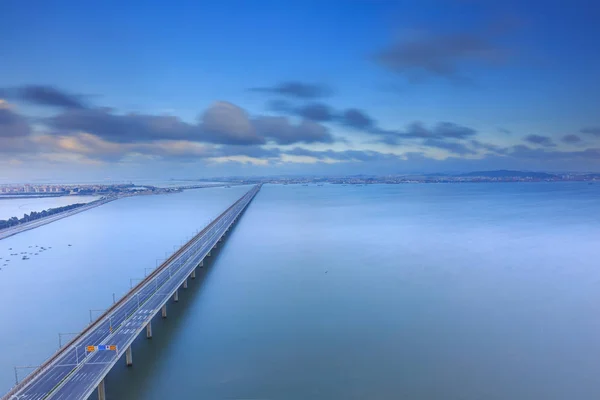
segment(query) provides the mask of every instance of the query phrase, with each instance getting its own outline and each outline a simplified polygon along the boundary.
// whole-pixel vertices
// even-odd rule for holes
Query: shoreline
[[[160,192],[136,192],[124,194],[118,196],[107,198],[97,200],[77,208],[31,221],[4,229],[0,230],[0,240],[10,237],[15,235],[53,222],[70,216],[102,205],[122,198],[147,195],[155,195],[177,193],[189,190],[227,186],[230,185],[214,185],[210,186],[204,185],[197,185],[199,186],[175,187],[161,190]],[[43,197],[58,197],[56,196],[40,196]],[[21,196],[20,196],[17,198],[26,198]]]
[[[94,208],[121,198],[122,197],[111,198],[101,199],[71,210],[69,210],[21,224],[1,230],[0,231],[0,240],[10,237],[15,235],[50,223],[70,216]]]

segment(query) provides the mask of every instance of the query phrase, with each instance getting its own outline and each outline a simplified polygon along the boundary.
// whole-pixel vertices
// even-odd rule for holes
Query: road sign
[[[117,350],[117,346],[115,345],[98,345],[96,346],[86,346],[86,351],[90,352],[97,351],[115,351]]]
[[[98,351],[116,351],[116,345],[98,345],[96,347]]]

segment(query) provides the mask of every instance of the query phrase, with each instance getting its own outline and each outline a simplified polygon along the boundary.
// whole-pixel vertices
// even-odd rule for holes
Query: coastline
[[[4,229],[0,231],[0,240],[13,236],[19,233],[27,231],[50,223],[70,216],[99,206],[118,199],[122,197],[114,197],[110,198],[100,199],[80,207],[52,215]]]

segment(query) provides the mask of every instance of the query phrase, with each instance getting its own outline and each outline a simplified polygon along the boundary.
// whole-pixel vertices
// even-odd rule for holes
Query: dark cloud
[[[24,117],[14,112],[8,107],[3,107],[2,103],[0,103],[0,137],[8,138],[9,137],[21,137],[29,135],[31,132],[29,124]]]
[[[327,86],[318,84],[306,83],[295,81],[289,81],[270,87],[251,88],[250,90],[252,91],[269,93],[299,99],[313,99],[330,96],[332,94],[332,90]]]
[[[284,100],[273,100],[268,103],[268,109],[278,112],[299,117],[310,120],[320,122],[335,122],[346,127],[350,127],[355,129],[368,131],[376,127],[376,122],[365,112],[356,108],[352,108],[342,111],[338,111],[329,105],[322,103],[311,103],[295,107],[292,103]]]
[[[516,145],[511,148],[510,155],[515,158],[532,159],[536,159],[542,161],[569,160],[587,160],[600,161],[600,148],[591,148],[579,151],[557,151],[538,148],[534,149],[524,145]]]
[[[76,95],[63,91],[52,86],[42,85],[26,85],[21,87],[0,89],[0,97],[4,97],[25,102],[36,105],[56,107],[67,108],[85,108],[86,106],[83,100],[82,96]]]
[[[439,141],[450,139],[464,140],[473,137],[477,135],[477,131],[471,128],[450,122],[440,122],[432,128],[428,128],[422,123],[418,121],[411,123],[404,131],[385,130],[376,128],[370,132],[383,136],[381,142],[392,145],[397,145],[404,139],[435,139]]]
[[[579,143],[583,140],[577,135],[573,134],[569,134],[562,137],[562,140],[564,143],[573,144]]]
[[[365,113],[365,112],[355,108],[351,108],[353,109],[348,109],[343,112],[340,117],[340,120],[343,125],[351,127],[356,129],[365,130],[372,128],[376,125],[374,120]]]
[[[345,161],[349,162],[353,161],[366,162],[378,161],[394,159],[398,159],[397,155],[383,153],[375,151],[361,151],[357,150],[335,151],[331,150],[321,151],[315,151],[297,147],[285,152],[284,154],[296,156],[303,156],[312,157],[320,160],[329,159],[339,161]]]
[[[265,142],[264,137],[256,132],[256,130],[245,111],[236,105],[226,102],[217,102],[204,112],[199,125],[196,129],[196,140],[204,141],[208,141],[212,143],[248,145],[253,144],[260,144]]]
[[[480,34],[466,33],[434,34],[422,32],[418,34],[405,37],[388,48],[375,55],[375,60],[381,65],[397,73],[405,75],[415,82],[426,76],[438,76],[454,80],[464,79],[459,71],[459,67],[468,62],[483,63],[494,63],[504,58],[504,51]]]
[[[594,135],[596,136],[600,136],[600,127],[588,127],[580,130],[581,133]]]
[[[474,129],[459,125],[454,123],[448,122],[439,122],[433,130],[434,137],[444,138],[465,139],[476,135],[477,133]]]
[[[187,139],[192,136],[193,127],[183,122],[178,118],[171,116],[158,116],[143,114],[116,114],[110,109],[102,108],[94,109],[75,109],[67,110],[46,120],[47,125],[56,130],[63,132],[77,131],[91,133],[107,140],[120,143],[133,143],[142,141]]]
[[[427,139],[423,141],[423,145],[427,147],[431,147],[445,150],[451,153],[459,155],[469,155],[476,154],[476,151],[468,147],[462,143],[456,142],[451,142],[439,139]]]
[[[487,152],[499,155],[503,155],[507,153],[508,149],[493,144],[481,142],[477,140],[474,139],[469,142],[474,149],[479,149],[486,150]]]
[[[302,120],[298,125],[291,124],[287,117],[260,117],[253,120],[253,125],[259,135],[272,140],[276,143],[283,145],[292,144],[300,142],[307,143],[331,143],[335,141],[328,129],[322,125],[313,121],[307,120]]]
[[[33,153],[37,151],[37,146],[27,137],[0,137],[0,154],[4,155],[0,159],[1,162],[5,156],[9,156],[22,155],[28,153]]]
[[[326,127],[310,120],[303,120],[297,124],[292,124],[287,117],[264,117],[250,118],[242,108],[227,102],[216,102],[201,115],[197,124],[191,124],[173,116],[160,116],[144,114],[115,114],[111,109],[69,109],[45,121],[53,129],[61,133],[76,132],[88,132],[111,142],[124,143],[133,143],[163,140],[183,140],[230,145],[253,145],[264,144],[270,140],[278,144],[311,143],[331,143],[335,140]]]
[[[303,118],[315,121],[324,122],[330,121],[335,118],[334,110],[329,106],[325,104],[321,103],[312,103],[300,107],[295,110],[295,113],[299,116]]]
[[[550,137],[532,134],[533,135],[529,135],[524,138],[525,141],[530,143],[540,145],[546,147],[554,147],[555,145],[551,138]]]
[[[272,159],[277,158],[281,155],[281,151],[275,148],[273,149],[267,149],[261,146],[252,146],[230,145],[226,145],[228,146],[223,146],[216,151],[216,155],[224,157],[237,156],[244,156],[261,159]]]

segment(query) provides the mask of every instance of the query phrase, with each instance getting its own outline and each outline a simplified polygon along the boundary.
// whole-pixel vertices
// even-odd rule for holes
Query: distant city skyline
[[[600,54],[596,51],[600,8],[594,1],[522,1],[490,2],[469,0],[381,1],[224,1],[216,3],[180,2],[170,6],[157,2],[100,3],[62,2],[58,4],[35,2],[36,13],[31,13],[32,2],[5,1],[0,23],[0,50],[4,56],[0,72],[0,182],[61,179],[104,180],[191,178],[296,174],[337,175],[364,174],[443,173],[504,169],[555,172],[561,171],[600,172]]]

